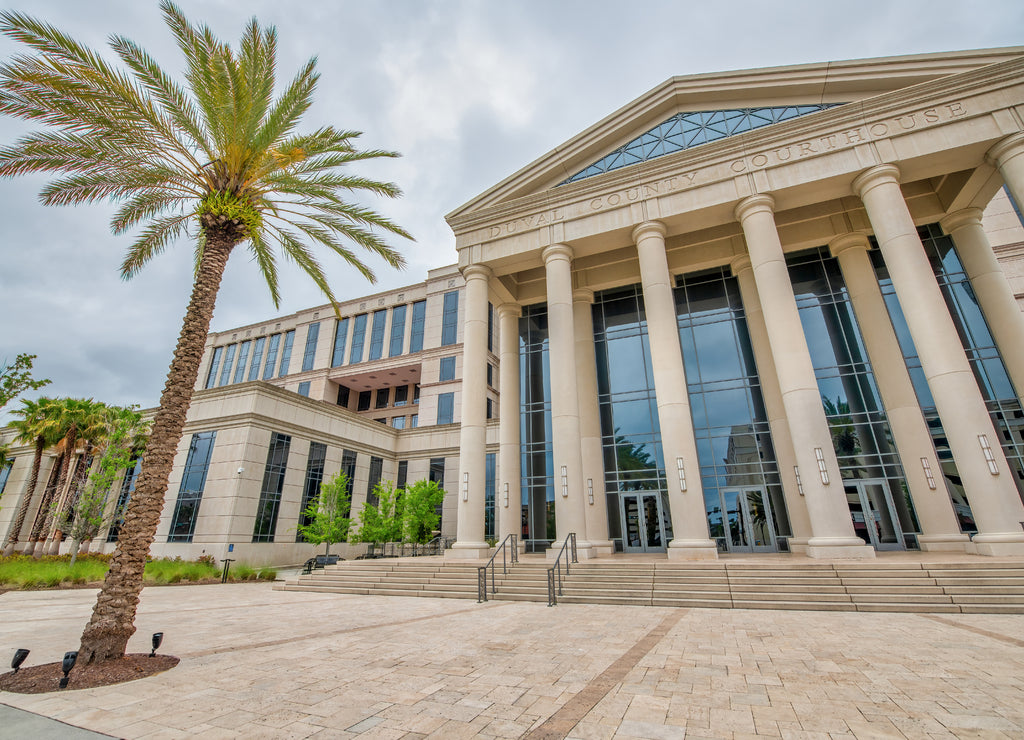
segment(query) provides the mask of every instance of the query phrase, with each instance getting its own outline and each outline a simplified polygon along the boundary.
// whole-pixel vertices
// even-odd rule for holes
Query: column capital
[[[508,317],[517,318],[522,315],[522,308],[520,304],[512,302],[498,304],[497,308],[499,319]]]
[[[986,154],[986,160],[998,168],[1008,160],[1020,154],[1024,153],[1024,132],[1018,132],[1007,137],[996,143]]]
[[[554,260],[563,259],[570,262],[574,256],[574,251],[572,247],[566,244],[555,244],[547,246],[541,253],[543,263],[548,264]]]
[[[736,275],[746,270],[752,269],[752,263],[748,254],[734,256],[730,263],[733,274]]]
[[[964,226],[973,225],[980,226],[983,213],[981,209],[972,207],[949,213],[939,221],[940,226],[947,235]]]
[[[745,220],[748,216],[758,212],[765,212],[774,213],[775,207],[775,200],[770,194],[755,194],[740,201],[735,208],[734,213],[737,220],[741,222]]]
[[[849,250],[859,250],[868,251],[870,248],[870,243],[868,237],[862,233],[846,233],[832,239],[828,244],[831,254],[836,257]]]
[[[655,233],[664,238],[667,234],[667,228],[662,222],[653,220],[642,222],[633,228],[631,235],[634,244],[638,243],[641,239],[650,234]]]
[[[592,304],[594,301],[594,291],[587,288],[578,288],[573,291],[573,303],[583,302]]]
[[[489,280],[493,273],[491,269],[485,265],[479,264],[471,264],[461,268],[461,272],[464,278],[467,282],[472,279],[482,279]]]
[[[878,185],[890,182],[899,185],[901,174],[897,166],[890,164],[881,164],[870,168],[856,177],[851,184],[852,191],[862,199],[867,192]]]

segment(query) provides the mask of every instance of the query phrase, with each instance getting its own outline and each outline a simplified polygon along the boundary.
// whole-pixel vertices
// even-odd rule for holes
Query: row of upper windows
[[[210,388],[259,379],[268,380],[276,376],[281,377],[288,373],[295,333],[293,329],[282,334],[281,333],[214,348],[213,354],[204,388]]]

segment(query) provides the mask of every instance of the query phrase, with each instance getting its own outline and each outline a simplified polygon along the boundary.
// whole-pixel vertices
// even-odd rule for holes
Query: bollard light
[[[11,662],[11,667],[16,674],[21,666],[22,665],[31,651],[28,649],[17,649]]]
[[[69,679],[68,675],[75,665],[78,657],[78,651],[69,651],[65,653],[62,662],[62,669],[64,674],[63,678],[60,679],[59,688],[63,689],[67,687]]]
[[[162,642],[163,636],[163,632],[157,632],[152,635],[152,650],[149,657],[155,657],[156,651],[160,646]]]

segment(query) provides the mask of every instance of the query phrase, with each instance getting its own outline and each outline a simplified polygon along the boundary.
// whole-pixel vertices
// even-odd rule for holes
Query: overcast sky
[[[1024,44],[1024,4],[1017,0],[862,0],[858,2],[752,2],[516,0],[512,2],[398,0],[363,2],[312,0],[301,3],[180,0],[188,17],[209,24],[222,39],[234,43],[251,15],[279,31],[279,79],[288,79],[309,56],[318,55],[321,80],[316,103],[306,116],[307,130],[325,124],[364,131],[363,146],[397,150],[404,155],[358,171],[399,184],[405,197],[375,205],[411,232],[417,242],[402,245],[410,266],[401,274],[374,262],[380,280],[375,288],[339,262],[324,261],[340,300],[423,280],[426,269],[456,262],[454,239],[442,216],[670,76],[810,62]],[[37,353],[36,376],[54,380],[44,393],[153,407],[158,401],[191,286],[192,245],[184,241],[157,258],[131,282],[121,282],[117,271],[130,238],[110,235],[110,207],[44,208],[36,199],[43,177],[0,182],[0,364],[21,352]],[[94,47],[103,47],[110,33],[126,35],[150,50],[168,70],[179,71],[177,50],[153,0],[17,0],[4,6],[47,20]],[[221,330],[324,303],[313,284],[290,268],[282,270],[282,305],[275,309],[244,249],[234,252],[222,283],[212,329]],[[27,129],[19,121],[0,119],[0,143],[10,143]],[[0,56],[8,58],[18,46],[2,39]]]

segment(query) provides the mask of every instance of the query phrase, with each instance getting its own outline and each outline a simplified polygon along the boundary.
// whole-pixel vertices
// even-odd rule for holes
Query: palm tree
[[[160,7],[185,59],[185,84],[176,83],[138,44],[117,35],[109,45],[128,70],[115,67],[56,28],[15,12],[0,13],[0,30],[36,53],[14,58],[0,69],[0,111],[50,127],[0,149],[0,177],[50,171],[60,175],[40,193],[43,203],[60,205],[109,200],[119,205],[111,225],[115,235],[142,227],[121,266],[122,277],[129,278],[191,228],[196,230],[194,285],[137,483],[103,589],[82,638],[79,660],[90,663],[122,656],[134,626],[145,561],[156,530],[173,460],[185,421],[222,275],[233,248],[245,242],[277,304],[277,250],[305,271],[338,309],[332,291],[309,244],[332,251],[372,282],[375,274],[350,249],[354,244],[396,268],[405,265],[401,255],[386,244],[377,229],[408,238],[405,230],[367,207],[345,201],[345,194],[365,192],[395,198],[401,193],[395,185],[345,173],[341,168],[358,161],[397,156],[394,152],[355,149],[356,132],[323,127],[309,133],[295,133],[302,116],[310,106],[319,76],[311,59],[274,100],[277,35],[273,28],[262,29],[254,18],[245,28],[237,51],[215,37],[210,28],[192,25],[174,4],[163,0]]]
[[[9,531],[3,554],[7,557],[13,553],[18,543],[20,533],[37,486],[43,453],[56,442],[47,412],[47,407],[53,403],[52,399],[41,397],[35,400],[22,400],[22,408],[12,412],[17,418],[10,425],[16,432],[15,441],[20,444],[33,444],[35,449],[28,487],[20,503],[16,517]]]

